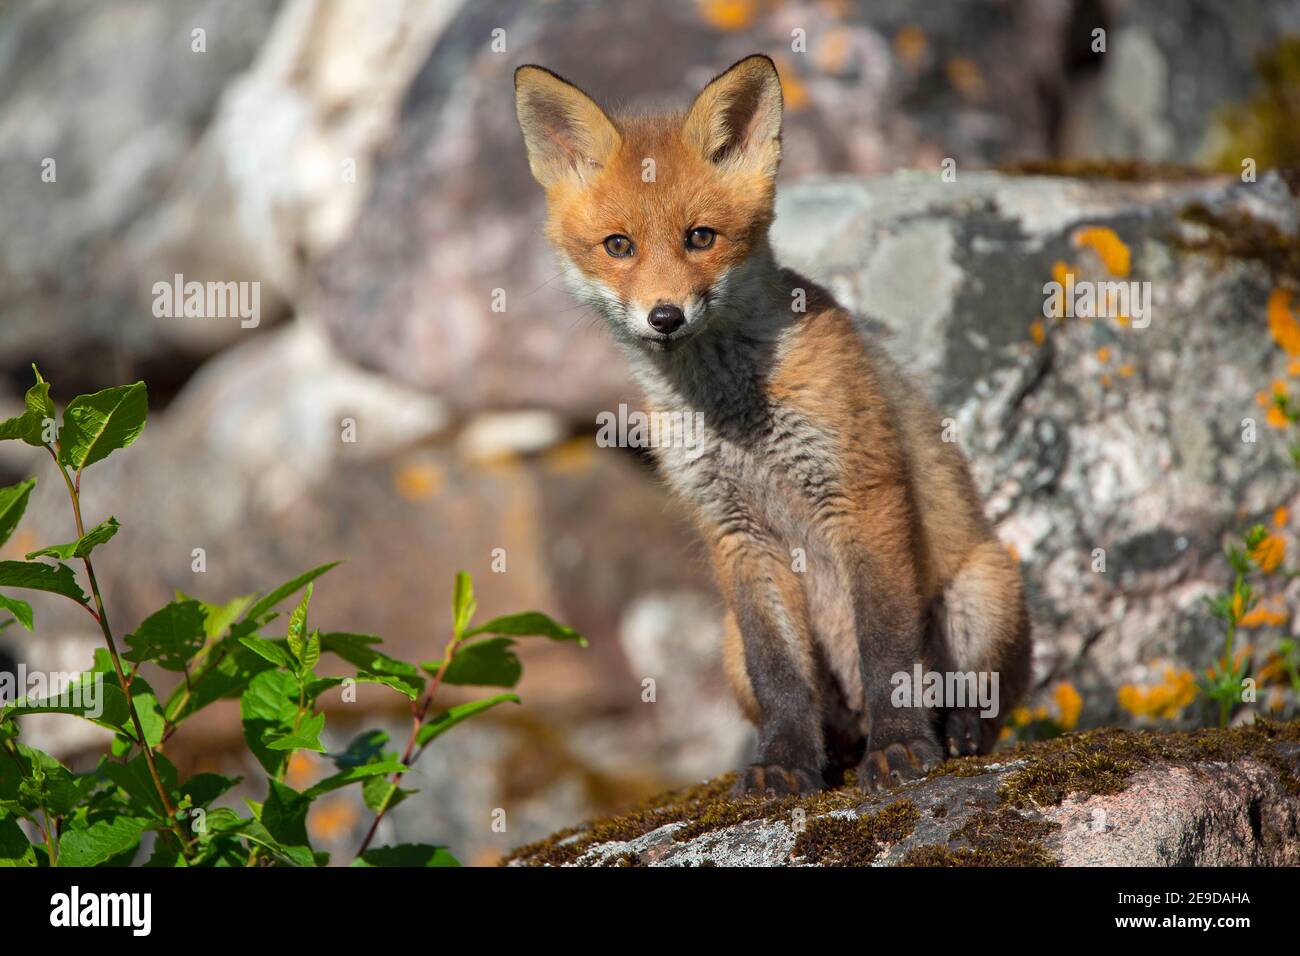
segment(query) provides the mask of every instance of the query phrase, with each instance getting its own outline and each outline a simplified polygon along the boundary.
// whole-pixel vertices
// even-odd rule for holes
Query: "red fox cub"
[[[959,447],[943,439],[940,415],[876,344],[865,341],[828,291],[776,263],[769,243],[782,122],[782,88],[772,60],[756,54],[740,61],[707,85],[684,115],[610,117],[582,91],[544,68],[523,65],[515,74],[516,104],[532,173],[547,193],[547,231],[576,295],[605,316],[652,408],[677,426],[654,450],[669,485],[689,506],[707,542],[727,607],[723,660],[734,695],[758,731],[757,756],[738,778],[737,792],[803,793],[832,784],[858,758],[857,782],[871,792],[922,776],[945,755],[988,752],[1002,718],[1026,692],[1030,671],[1029,624],[1018,567],[993,535]],[[683,421],[703,423],[687,442]]]

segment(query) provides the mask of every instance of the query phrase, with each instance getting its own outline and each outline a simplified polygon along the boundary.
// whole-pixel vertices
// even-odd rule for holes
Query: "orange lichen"
[[[439,467],[431,463],[411,463],[399,467],[393,477],[394,486],[400,495],[407,500],[414,501],[426,500],[435,496],[443,485],[444,475]]]
[[[1125,277],[1129,275],[1131,266],[1131,254],[1129,248],[1112,228],[1101,226],[1081,228],[1074,233],[1072,240],[1077,248],[1091,248],[1098,256],[1109,273],[1117,277]]]
[[[753,24],[758,15],[758,3],[754,0],[701,0],[699,7],[702,16],[712,27],[725,32],[733,32],[742,30]]]
[[[826,33],[816,48],[815,61],[818,68],[825,73],[838,73],[846,68],[852,48],[849,32],[843,28],[834,28]]]
[[[566,441],[547,449],[540,460],[547,471],[557,474],[580,474],[590,471],[594,463],[593,443],[589,437],[580,437]]]
[[[1029,328],[1030,336],[1034,343],[1039,346],[1043,345],[1046,337],[1044,327],[1042,320],[1036,320],[1031,323]]]
[[[810,102],[810,95],[807,87],[797,74],[792,63],[779,56],[775,61],[777,66],[781,84],[784,108],[793,112],[799,111],[806,108]]]
[[[964,57],[955,57],[946,63],[946,73],[949,81],[959,94],[968,100],[977,101],[984,99],[986,92],[986,85],[982,71],[975,61]]]
[[[1280,287],[1273,290],[1267,303],[1267,314],[1270,333],[1277,344],[1292,358],[1300,356],[1300,326],[1290,306],[1291,300],[1291,291]]]
[[[1264,574],[1269,574],[1276,570],[1285,558],[1286,548],[1286,541],[1276,534],[1268,534],[1250,549],[1250,557]]]
[[[1117,700],[1121,708],[1136,716],[1160,719],[1174,719],[1195,700],[1197,690],[1194,676],[1189,670],[1166,667],[1162,682],[1146,687],[1130,684],[1121,686],[1117,693]]]
[[[1053,698],[1058,710],[1057,723],[1062,729],[1067,731],[1076,728],[1082,709],[1082,697],[1070,682],[1062,682],[1055,687],[1053,694]]]
[[[901,28],[895,35],[893,41],[893,50],[897,59],[907,67],[913,69],[918,68],[924,60],[928,51],[928,40],[925,33],[920,27],[913,25],[908,25]]]
[[[341,797],[322,801],[313,807],[309,821],[309,829],[314,837],[327,841],[335,840],[348,835],[358,820],[359,812],[355,804],[345,798]]]
[[[1284,625],[1289,619],[1289,613],[1278,607],[1272,608],[1260,605],[1242,617],[1238,622],[1238,626],[1244,629],[1253,629],[1265,627]]]

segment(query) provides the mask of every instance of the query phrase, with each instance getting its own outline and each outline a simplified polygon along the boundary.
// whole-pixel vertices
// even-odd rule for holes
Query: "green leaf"
[[[0,422],[0,440],[17,439],[36,447],[46,447],[42,437],[46,420],[55,422],[56,412],[53,403],[49,397],[49,383],[42,380],[38,371],[36,371],[37,382],[25,394],[25,410],[23,415]]]
[[[185,684],[178,686],[168,698],[166,712],[174,723],[178,723],[220,699],[239,697],[257,674],[274,669],[275,665],[240,644],[238,639],[228,636],[209,651],[209,659],[216,662],[194,678],[187,698]]]
[[[93,775],[77,776],[52,756],[34,748],[18,743],[0,765],[6,769],[0,776],[0,804],[6,812],[20,812],[30,817],[39,807],[55,816],[66,816],[82,803],[84,798],[96,784]],[[18,773],[9,772],[15,762],[18,766]]]
[[[143,754],[139,754],[126,764],[104,759],[100,767],[112,782],[129,796],[133,803],[133,808],[146,810],[151,817],[165,822],[167,817]],[[173,798],[177,788],[177,770],[163,754],[155,754],[155,760],[164,787]]]
[[[266,745],[269,750],[288,751],[303,749],[322,753],[326,751],[319,739],[325,723],[325,714],[321,712],[304,718],[296,730],[292,730],[287,734],[270,738]]]
[[[507,637],[497,637],[474,642],[458,649],[447,668],[442,683],[453,685],[514,687],[522,675],[522,664],[512,649],[516,641]],[[422,662],[421,667],[431,675],[436,675],[443,662],[439,661]]]
[[[422,746],[458,724],[481,712],[507,701],[516,703],[520,703],[520,698],[512,693],[504,693],[493,697],[455,706],[437,715],[421,727],[417,735],[417,743]]]
[[[279,670],[268,670],[254,676],[241,696],[241,717],[245,739],[250,749],[268,774],[276,776],[287,758],[287,752],[268,747],[271,740],[291,734],[298,711],[299,684],[294,676]]]
[[[269,611],[286,598],[292,595],[306,585],[338,565],[341,562],[332,562],[313,569],[278,587],[257,601],[244,616],[244,620],[256,620]]]
[[[362,787],[363,799],[369,809],[376,813],[386,810],[391,810],[417,791],[413,789],[404,789],[391,782],[386,776],[372,776],[365,780]]]
[[[33,478],[15,485],[0,489],[0,545],[4,544],[9,538],[23,515],[32,491],[36,484],[36,479]]]
[[[33,612],[31,606],[26,602],[0,594],[0,608],[10,612],[29,632],[33,630]]]
[[[67,560],[87,557],[95,547],[108,541],[116,534],[120,527],[115,517],[111,517],[106,521],[101,523],[93,528],[77,541],[67,544],[52,546],[36,551],[31,552],[26,555],[27,560],[32,560],[38,557],[47,556]]]
[[[388,734],[381,730],[368,730],[356,736],[342,753],[332,756],[335,765],[341,768],[355,767],[387,759],[384,755],[384,746],[390,739]]]
[[[403,678],[360,672],[353,676],[335,676],[311,679],[306,682],[306,697],[314,703],[321,694],[347,682],[380,684],[392,688],[410,700],[415,700],[418,694]]]
[[[272,779],[268,796],[261,808],[259,819],[280,850],[299,866],[315,866],[314,854],[311,849],[306,827],[307,815],[311,805],[311,799]]]
[[[425,682],[416,666],[386,655],[371,646],[380,643],[380,639],[371,635],[344,633],[327,633],[321,635],[321,648],[338,656],[364,672],[395,678],[407,687],[406,694],[414,700],[424,690]]]
[[[400,844],[395,846],[380,847],[369,850],[358,859],[349,864],[356,867],[457,867],[462,866],[445,847],[419,844]]]
[[[308,582],[302,599],[291,614],[286,638],[289,649],[296,660],[302,662],[306,644],[305,632],[308,609],[313,591],[314,585]]]
[[[42,562],[28,562],[12,561],[0,561],[0,586],[18,587],[45,591],[69,597],[83,604],[87,602],[86,596],[78,584],[72,569],[68,565],[62,564],[51,566]]]
[[[458,571],[455,580],[453,595],[453,611],[454,633],[458,638],[463,635],[476,610],[477,605],[474,596],[471,576],[463,571]]]
[[[106,650],[102,648],[96,650],[94,667],[81,673],[57,694],[52,693],[36,699],[24,698],[0,710],[0,719],[47,713],[59,713],[78,716],[124,735],[132,741],[136,741],[136,732],[130,719],[126,693],[122,690]],[[155,694],[146,680],[137,675],[130,684],[131,695],[147,741],[154,746],[161,740],[164,722]]]
[[[324,794],[347,786],[353,783],[377,776],[381,777],[404,771],[408,768],[396,760],[384,760],[379,762],[352,767],[321,780],[303,793],[309,799],[314,799]]]
[[[35,850],[16,820],[6,814],[0,814],[0,867],[36,867],[37,861]]]
[[[194,775],[180,787],[180,795],[189,797],[193,807],[205,807],[240,782],[241,778],[235,778],[212,772],[202,772]]]
[[[115,450],[127,447],[134,442],[144,428],[148,410],[147,390],[144,381],[129,385],[112,387],[95,393],[74,398],[65,409],[59,437],[61,462],[74,469],[81,470],[105,458]]]
[[[320,635],[318,631],[312,631],[304,646],[302,654],[302,670],[304,675],[311,675],[321,656],[321,646]]]
[[[123,657],[134,662],[151,662],[166,670],[183,672],[190,660],[206,641],[206,614],[200,602],[192,599],[170,603],[144,620],[134,632],[126,636],[125,641],[130,649]]]
[[[97,686],[93,674],[83,673],[59,693],[37,698],[25,697],[0,709],[0,717],[7,718],[39,714],[63,714],[74,715],[117,730],[125,730],[130,724],[126,696],[116,684],[104,678]]]
[[[101,819],[82,829],[65,830],[60,839],[57,865],[61,867],[89,867],[98,866],[137,848],[143,833],[150,825],[149,819],[122,815],[109,819]]]
[[[220,637],[240,616],[251,603],[254,595],[245,595],[234,599],[222,605],[216,605],[200,602],[205,614],[205,629],[206,637],[210,640],[214,640]]]
[[[586,640],[575,630],[559,624],[544,613],[529,611],[497,618],[490,621],[465,633],[466,637],[482,634],[495,634],[516,637],[541,636],[556,641],[575,641],[581,646],[587,646]]]
[[[240,637],[240,643],[271,663],[287,670],[295,670],[295,664],[287,649],[279,643],[259,637],[255,635]]]

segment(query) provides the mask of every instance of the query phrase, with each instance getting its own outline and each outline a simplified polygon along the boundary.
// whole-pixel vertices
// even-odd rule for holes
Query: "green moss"
[[[1217,167],[1240,172],[1242,159],[1253,158],[1259,168],[1280,167],[1300,167],[1300,35],[1282,37],[1272,48],[1263,51],[1256,58],[1259,85],[1248,101],[1224,107],[1217,115],[1211,140],[1222,144],[1212,159]]]
[[[1155,765],[1186,765],[1252,758],[1272,768],[1292,792],[1300,795],[1300,780],[1277,750],[1282,743],[1300,744],[1300,722],[1278,723],[1260,719],[1254,724],[1226,730],[1167,732],[1098,729],[1027,744],[997,754],[951,760],[930,772],[932,776],[972,776],[989,773],[991,765],[1014,763],[1001,778],[998,808],[983,810],[952,834],[957,846],[918,848],[908,853],[907,862],[920,865],[1043,865],[1051,859],[1039,841],[1054,825],[1020,815],[1019,808],[1058,804],[1070,794],[1086,795],[1121,792],[1140,769]],[[875,857],[884,843],[897,841],[912,831],[920,812],[909,801],[898,800],[876,813],[855,819],[825,818],[830,811],[857,808],[866,798],[851,786],[799,798],[730,797],[734,773],[694,787],[667,793],[623,814],[564,831],[514,851],[503,862],[517,860],[535,865],[572,863],[597,844],[629,841],[671,823],[681,823],[673,838],[683,842],[705,833],[756,820],[791,820],[795,809],[803,809],[809,823],[796,838],[796,855],[856,866]],[[617,865],[641,865],[633,853],[618,857]]]
[[[809,821],[797,836],[793,850],[793,856],[805,858],[806,862],[840,866],[868,866],[888,844],[896,843],[910,835],[922,814],[910,800],[898,800],[879,811],[865,816],[825,816]]]
[[[706,833],[753,821],[779,820],[790,822],[796,809],[802,809],[808,819],[839,809],[851,809],[861,804],[864,797],[855,787],[848,786],[804,796],[773,798],[751,796],[736,798],[730,795],[736,774],[727,774],[701,785],[664,794],[630,811],[581,827],[567,828],[541,841],[518,848],[503,859],[503,865],[517,859],[536,865],[561,865],[575,862],[588,850],[603,843],[631,841],[670,823],[684,823],[674,834],[675,841],[684,842]]]
[[[1132,761],[1119,759],[1108,753],[1083,749],[1067,752],[1052,759],[1035,761],[1030,766],[1011,772],[999,787],[998,794],[1005,804],[1016,807],[1029,807],[1060,803],[1068,793],[1083,791],[1089,794],[1109,794],[1122,792],[1127,787],[1129,779],[1139,766]]]
[[[1282,724],[1259,719],[1255,724],[1224,730],[1211,729],[1168,733],[1114,729],[1093,730],[1026,745],[1004,753],[949,762],[931,773],[964,776],[987,772],[990,764],[1015,760],[1021,764],[1004,776],[998,791],[1003,804],[1015,807],[1056,805],[1072,792],[1087,795],[1121,792],[1138,769],[1157,764],[1190,765],[1209,761],[1230,762],[1250,756],[1273,768],[1289,788],[1296,790],[1296,777],[1276,750],[1280,742],[1300,742],[1300,723]]]
[[[1054,158],[1015,161],[997,166],[998,171],[1014,175],[1044,176],[1136,182],[1184,180],[1209,177],[1213,172],[1195,167],[1164,163],[1152,163],[1134,159],[1112,158]]]
[[[1011,809],[1004,808],[996,811],[981,810],[950,835],[948,846],[930,844],[909,850],[899,864],[905,866],[1022,866],[1031,867],[1052,866],[1060,864],[1042,845],[1042,840],[1060,825],[1024,816]]]
[[[1209,233],[1207,239],[1179,239],[1176,244],[1183,249],[1211,254],[1220,259],[1233,259],[1258,262],[1268,269],[1274,280],[1287,276],[1293,281],[1300,281],[1300,237],[1288,234],[1270,222],[1258,219],[1244,212],[1218,213],[1201,204],[1195,204],[1182,211],[1180,219],[1205,227]]]

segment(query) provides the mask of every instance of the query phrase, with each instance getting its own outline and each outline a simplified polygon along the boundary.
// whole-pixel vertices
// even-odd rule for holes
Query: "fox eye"
[[[686,237],[686,246],[691,249],[701,250],[711,248],[717,233],[713,229],[706,227],[697,227],[690,230]]]
[[[626,236],[619,234],[608,236],[604,241],[604,248],[609,255],[615,257],[627,257],[632,255],[634,247],[632,241]]]

